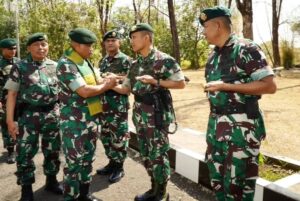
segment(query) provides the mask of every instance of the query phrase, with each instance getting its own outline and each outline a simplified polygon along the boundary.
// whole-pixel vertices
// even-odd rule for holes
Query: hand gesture
[[[136,80],[138,80],[145,84],[152,84],[152,85],[156,84],[156,80],[150,75],[144,75],[142,76],[138,76],[137,75]]]

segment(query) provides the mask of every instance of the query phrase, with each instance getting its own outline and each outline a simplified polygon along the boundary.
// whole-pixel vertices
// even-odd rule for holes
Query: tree
[[[114,0],[96,0],[96,2],[98,10],[99,17],[100,23],[99,27],[101,35],[103,36],[108,30],[107,28],[108,26],[109,14],[111,10]],[[102,55],[103,57],[106,53],[103,42],[102,44],[101,42],[102,46]]]
[[[171,32],[172,36],[173,46],[173,55],[178,63],[180,63],[180,53],[179,42],[177,28],[175,17],[175,14],[173,0],[168,0],[168,4],[169,16]]]
[[[252,28],[253,20],[253,15],[252,4],[252,0],[236,0],[236,3],[237,7],[241,14],[243,19],[243,34],[245,38],[253,39],[253,26]]]
[[[282,0],[272,0],[272,36],[273,44],[272,49],[273,47],[274,66],[280,66],[281,62],[279,48],[279,37],[278,33],[280,16],[281,12]]]

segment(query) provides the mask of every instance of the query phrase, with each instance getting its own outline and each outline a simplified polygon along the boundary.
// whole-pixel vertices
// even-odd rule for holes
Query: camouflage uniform
[[[112,90],[109,90],[102,95],[101,98],[103,106],[103,112],[101,115],[101,140],[105,149],[106,154],[109,159],[118,163],[123,163],[127,155],[128,137],[128,112],[129,106],[128,95],[122,95],[117,93]],[[111,73],[118,74],[126,75],[129,69],[130,64],[131,60],[128,56],[121,52],[119,52],[113,57],[109,57],[108,55],[101,61],[100,66],[100,74],[111,72]]]
[[[74,200],[79,196],[80,186],[82,184],[87,184],[91,183],[92,164],[95,159],[94,153],[96,148],[96,144],[99,120],[97,115],[95,116],[90,115],[88,106],[88,102],[91,98],[84,98],[77,94],[76,90],[80,87],[86,84],[92,84],[85,81],[82,71],[85,71],[85,75],[90,77],[90,80],[95,81],[96,79],[94,71],[90,64],[71,48],[69,48],[65,53],[63,57],[58,61],[57,74],[59,81],[60,90],[59,95],[59,99],[61,102],[60,131],[62,132],[63,148],[66,160],[66,164],[64,170],[64,200]],[[100,97],[91,97],[98,100],[100,105]]]
[[[146,104],[136,99],[133,106],[133,115],[132,119],[136,129],[140,153],[143,159],[147,171],[152,180],[159,184],[165,184],[169,180],[170,174],[170,166],[168,154],[169,147],[169,141],[168,134],[166,131],[170,123],[174,121],[174,116],[172,112],[163,111],[163,115],[162,119],[163,125],[163,129],[156,128],[155,123],[155,119],[154,106],[151,104]],[[145,95],[145,93],[151,93],[156,91],[158,87],[148,84],[143,84],[142,82],[135,79],[136,76],[147,75],[151,75],[155,78],[159,78],[165,80],[167,79],[175,81],[179,81],[184,80],[184,77],[180,68],[180,67],[173,58],[168,55],[157,50],[153,49],[149,55],[145,58],[138,56],[137,60],[132,63],[128,77],[124,82],[123,85],[131,89],[131,91],[136,97]]]
[[[14,63],[15,63],[20,60],[19,59],[15,57],[13,59],[9,59],[9,60],[2,58],[0,60],[0,99],[2,103],[2,109],[3,109],[0,114],[1,124],[1,130],[3,139],[4,147],[4,148],[11,149],[13,150],[14,148],[15,142],[11,136],[9,135],[7,126],[6,121],[5,107],[7,91],[5,90],[4,89],[5,84],[9,77],[9,74]]]
[[[17,155],[16,159],[17,163],[17,170],[16,174],[18,178],[17,183],[21,185],[31,185],[35,180],[34,173],[35,167],[33,159],[39,148],[39,136],[42,135],[42,151],[45,157],[43,165],[44,169],[44,174],[48,176],[56,175],[59,171],[60,162],[59,157],[59,153],[61,145],[61,140],[58,129],[58,122],[57,120],[59,115],[57,78],[55,73],[57,63],[49,59],[46,59],[42,62],[33,61],[30,55],[26,59],[22,60],[13,66],[9,79],[4,87],[9,90],[17,91],[20,104],[19,107],[23,110],[18,119],[19,129],[19,133],[17,136]]]
[[[255,117],[251,117],[246,108],[251,100],[255,100],[255,104],[259,97],[242,94],[241,93],[220,91],[215,93],[209,92],[208,94],[211,110],[207,131],[207,146],[206,158],[210,174],[211,184],[215,192],[218,200],[253,200],[256,179],[258,175],[258,157],[261,141],[265,136],[265,128],[262,115],[257,105],[251,105],[250,110],[255,111],[255,106],[257,106]],[[232,34],[222,49],[216,47],[209,57],[206,67],[205,77],[207,82],[214,81],[222,81],[236,84],[252,82],[274,74],[268,67],[265,56],[259,47],[252,42],[246,39],[240,39]]]

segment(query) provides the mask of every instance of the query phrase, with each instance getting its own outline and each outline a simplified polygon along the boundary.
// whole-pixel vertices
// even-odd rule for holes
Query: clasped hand
[[[134,77],[137,79],[135,80],[138,80],[145,84],[152,84],[152,85],[156,84],[157,81],[150,75],[141,75],[143,76],[138,76]]]

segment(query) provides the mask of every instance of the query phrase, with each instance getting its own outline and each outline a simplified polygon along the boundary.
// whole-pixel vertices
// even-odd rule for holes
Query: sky
[[[253,0],[253,22],[254,42],[260,43],[263,41],[271,41],[272,12],[272,8],[271,4],[272,0]],[[293,19],[298,15],[298,20],[300,15],[299,11],[300,11],[300,0],[283,0],[282,7],[282,13],[280,22]],[[281,39],[291,40],[292,36],[289,25],[287,23],[283,23],[279,28],[280,41]],[[116,0],[114,6],[127,6],[132,8],[132,0]],[[298,13],[295,13],[297,9]],[[300,44],[300,40],[298,43]]]

